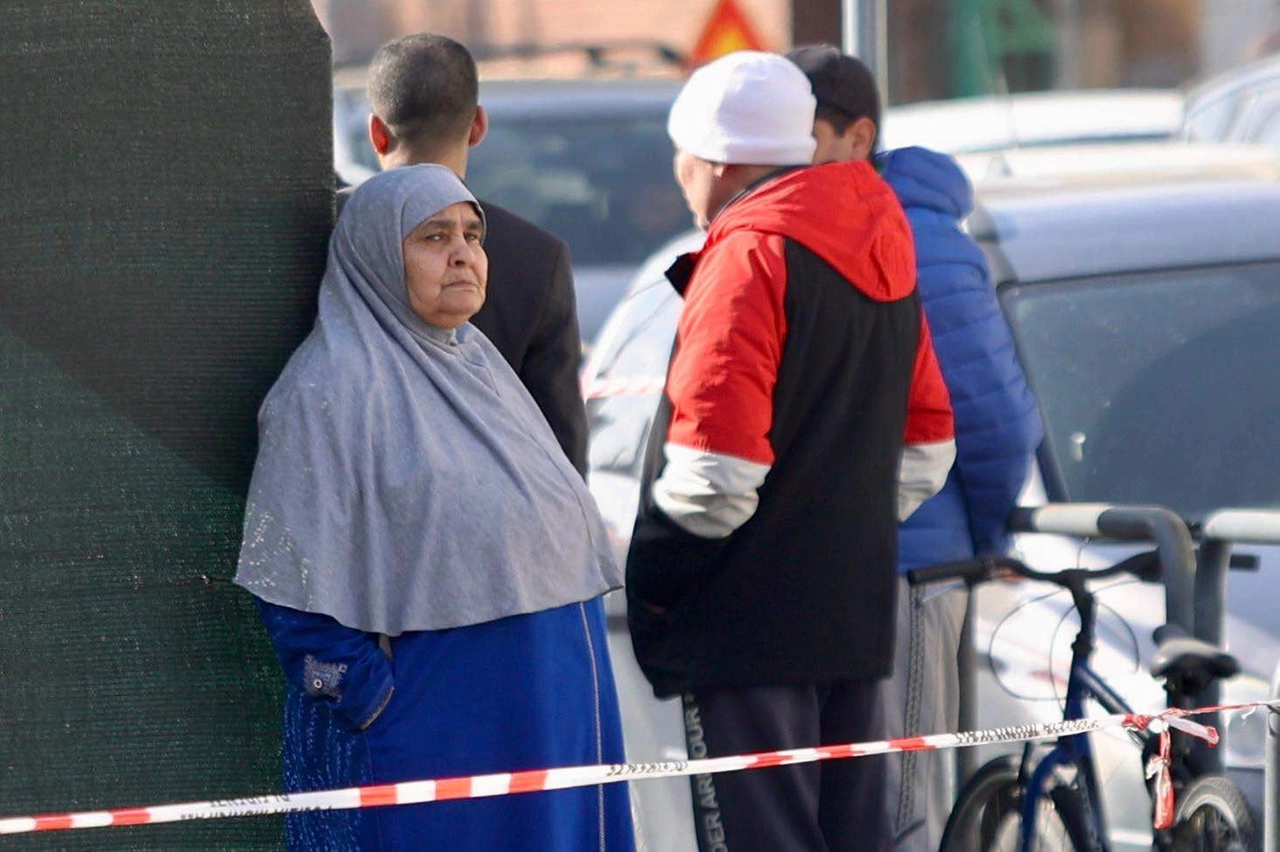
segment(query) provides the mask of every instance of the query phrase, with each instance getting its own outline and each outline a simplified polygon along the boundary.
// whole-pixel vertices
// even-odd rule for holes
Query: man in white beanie
[[[742,51],[722,58],[694,73],[672,107],[668,129],[676,148],[675,172],[696,221],[709,232],[703,250],[680,259],[667,274],[685,299],[661,408],[654,423],[627,572],[629,622],[637,658],[658,696],[682,695],[691,758],[876,740],[884,734],[875,684],[892,666],[896,585],[896,523],[941,487],[954,454],[951,411],[915,290],[914,255],[908,223],[893,193],[865,160],[811,167],[815,102],[806,75],[783,56]],[[866,757],[695,778],[692,795],[701,850],[876,850],[893,848],[883,806],[884,760]]]

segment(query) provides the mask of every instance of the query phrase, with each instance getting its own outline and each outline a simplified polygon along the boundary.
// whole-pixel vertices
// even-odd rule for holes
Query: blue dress
[[[602,601],[598,599],[461,628],[407,633],[390,640],[389,658],[374,636],[347,628],[328,617],[258,602],[287,678],[284,724],[284,779],[288,792],[414,780],[625,761],[620,716],[607,649]],[[539,852],[598,850],[632,852],[634,845],[626,784],[617,784],[480,799],[297,814],[287,818],[287,840],[290,850],[500,850]]]

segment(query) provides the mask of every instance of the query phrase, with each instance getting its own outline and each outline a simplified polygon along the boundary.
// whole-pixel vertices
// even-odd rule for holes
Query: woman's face
[[[418,225],[403,241],[406,286],[410,307],[425,323],[442,328],[454,328],[468,321],[484,305],[488,268],[487,257],[482,247],[483,225],[476,208],[468,202],[459,202],[443,209]]]

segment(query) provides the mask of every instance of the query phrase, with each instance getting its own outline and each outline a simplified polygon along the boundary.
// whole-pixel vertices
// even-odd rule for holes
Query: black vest
[[[725,540],[703,539],[679,528],[651,501],[652,484],[661,472],[671,405],[664,396],[650,436],[639,514],[628,559],[628,617],[637,658],[659,696],[691,691],[885,677],[891,672],[896,599],[897,477],[921,320],[918,294],[887,303],[868,298],[808,248],[787,240],[786,338],[773,397],[773,423],[768,437],[777,457],[759,492],[759,505],[753,516]],[[684,578],[664,601],[642,601],[636,590],[650,573]],[[677,267],[670,274],[679,289],[691,270]]]

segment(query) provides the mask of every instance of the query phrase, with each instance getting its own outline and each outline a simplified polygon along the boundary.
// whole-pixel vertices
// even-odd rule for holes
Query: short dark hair
[[[830,124],[837,135],[842,135],[851,124],[858,118],[863,116],[852,116],[840,109],[818,101],[815,111],[815,120],[822,120]]]
[[[386,124],[396,138],[412,147],[451,142],[466,134],[475,115],[478,99],[478,78],[474,58],[463,45],[447,37],[428,33],[420,33],[395,39],[382,46],[373,57],[368,70],[367,93],[371,111]]]
[[[843,134],[850,124],[864,117],[870,119],[877,129],[878,142],[881,108],[877,86],[870,68],[858,59],[844,53],[836,46],[829,44],[813,44],[795,47],[788,56],[809,78],[817,103],[815,118],[827,121],[838,134]]]

